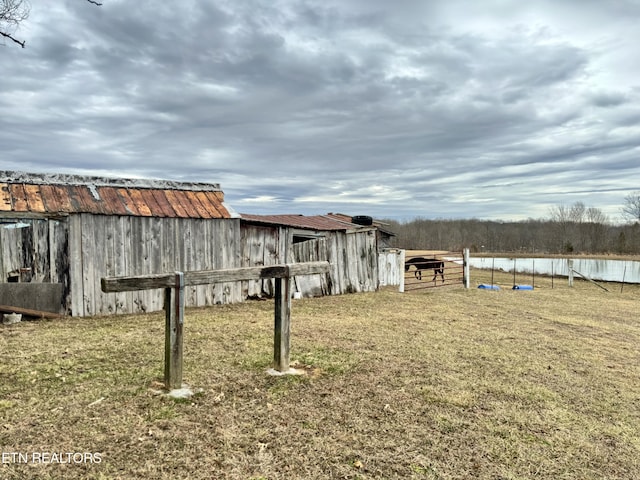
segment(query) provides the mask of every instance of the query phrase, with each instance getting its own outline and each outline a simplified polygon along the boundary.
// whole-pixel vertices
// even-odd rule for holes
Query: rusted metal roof
[[[358,229],[371,229],[371,227],[365,227],[351,223],[351,222],[327,215],[314,215],[308,216],[296,214],[268,215],[241,214],[241,219],[248,222],[270,225],[279,225],[297,228],[314,230],[319,231],[344,231]]]
[[[30,174],[18,172],[0,172],[0,214],[59,215],[78,213],[154,217],[216,219],[225,218],[233,218],[239,216],[224,203],[224,195],[218,184],[190,183],[156,180],[115,179],[83,176]]]

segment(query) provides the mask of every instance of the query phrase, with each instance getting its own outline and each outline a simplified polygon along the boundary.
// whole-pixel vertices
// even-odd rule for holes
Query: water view
[[[470,257],[469,262],[471,267],[476,268],[501,270],[507,272],[527,273],[562,276],[568,277],[569,270],[567,258],[536,258],[480,257]],[[583,275],[595,280],[632,283],[640,283],[640,261],[621,260],[589,259],[573,258],[573,269]]]

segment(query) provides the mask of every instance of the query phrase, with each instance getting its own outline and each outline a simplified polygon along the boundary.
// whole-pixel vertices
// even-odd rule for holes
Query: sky
[[[473,218],[509,221],[550,217],[550,208],[582,202],[619,222],[625,196],[640,189],[640,27],[640,0],[485,0],[481,1],[445,0],[183,0],[179,2],[104,0],[99,7],[82,0],[31,0],[31,15],[13,35],[26,43],[25,48],[0,39],[0,170],[220,183],[227,201],[237,212],[259,214],[320,214],[335,212],[407,221],[416,218]]]

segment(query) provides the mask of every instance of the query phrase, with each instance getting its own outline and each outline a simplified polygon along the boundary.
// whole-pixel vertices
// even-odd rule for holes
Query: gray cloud
[[[632,2],[615,2],[615,9],[597,2],[544,2],[522,5],[499,2],[450,2],[337,0],[184,2],[178,4],[141,1],[105,0],[100,8],[78,1],[56,4],[32,0],[32,18],[22,31],[28,43],[24,50],[5,45],[0,53],[9,75],[0,78],[0,140],[3,169],[140,176],[219,182],[237,210],[259,213],[317,213],[336,211],[402,218],[417,216],[521,219],[546,215],[550,204],[583,202],[616,216],[625,194],[636,189],[640,167],[634,156],[640,144],[637,103],[639,88],[634,55],[640,12]]]

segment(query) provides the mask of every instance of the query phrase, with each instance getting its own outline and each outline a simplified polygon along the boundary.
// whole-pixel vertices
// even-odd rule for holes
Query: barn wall
[[[293,245],[293,256],[296,262],[323,260],[329,261],[331,265],[330,273],[326,276],[315,275],[306,278],[302,277],[296,278],[296,284],[304,296],[331,295],[369,291],[375,291],[378,287],[378,263],[377,242],[374,230],[348,232],[334,231],[327,233],[325,238],[315,239]]]
[[[292,244],[294,233],[298,235],[302,230],[283,226],[261,226],[242,221],[241,231],[242,255],[242,266],[255,266],[291,262],[328,261],[331,265],[331,271],[325,275],[302,276],[294,278],[293,291],[302,293],[305,297],[339,294],[377,290],[379,282],[378,277],[378,259],[376,229],[359,229],[351,231],[334,231],[314,232],[320,237]],[[260,282],[243,282],[243,296],[264,295],[268,296],[273,294],[272,280]]]
[[[292,257],[294,262],[299,263],[313,261],[325,261],[329,259],[327,237],[312,239],[292,245]],[[329,287],[328,275],[311,275],[309,276],[299,276],[294,278],[293,287],[293,292],[300,292],[305,297],[323,296],[331,293]]]
[[[117,313],[136,313],[162,310],[164,291],[158,290],[106,294],[101,291],[100,282],[101,277],[153,274],[175,271],[191,271],[239,267],[240,232],[238,219],[192,219],[81,214],[72,216],[69,235],[70,251],[75,255],[71,267],[72,303],[72,315],[83,316]],[[240,285],[236,283],[186,287],[186,306],[200,306],[237,302],[243,299]]]
[[[379,254],[378,261],[378,265],[380,282],[380,286],[400,285],[404,276],[404,250],[394,248],[389,249],[382,249]]]
[[[287,234],[285,229],[253,225],[243,223],[241,227],[241,266],[245,267],[274,265],[280,263],[285,263],[284,254],[287,247]],[[242,281],[242,292],[243,298],[258,296],[273,296],[274,292],[274,279],[266,279],[254,281]]]
[[[69,293],[68,223],[67,219],[33,218],[2,219],[3,223],[0,227],[0,284],[7,283],[10,276],[22,283],[31,283],[35,284],[52,283],[61,284],[54,290],[62,292],[59,302],[59,309],[62,313],[67,309]],[[27,303],[18,306],[37,309],[37,305],[28,305]],[[19,271],[23,272],[16,276]]]

